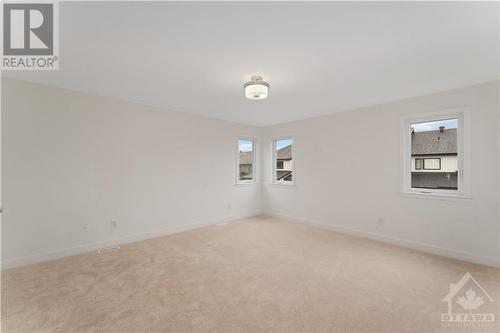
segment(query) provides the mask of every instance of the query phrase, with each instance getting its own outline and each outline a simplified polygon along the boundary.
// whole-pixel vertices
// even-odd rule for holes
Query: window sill
[[[240,182],[235,184],[236,187],[244,187],[251,186],[257,184],[257,182],[256,181],[252,181],[250,182]]]
[[[279,187],[292,187],[292,188],[296,187],[295,183],[285,183],[273,182],[269,184],[270,186]]]
[[[400,192],[399,195],[402,197],[412,198],[427,199],[433,200],[452,201],[463,201],[467,202],[472,200],[472,197],[467,195],[438,193],[429,193],[413,192],[408,191],[404,192]]]

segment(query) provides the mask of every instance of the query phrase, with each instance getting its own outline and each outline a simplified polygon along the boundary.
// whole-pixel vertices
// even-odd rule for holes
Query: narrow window
[[[273,142],[273,163],[274,167],[273,174],[273,182],[283,184],[293,184],[294,180],[294,169],[292,148],[293,146],[293,139],[289,138],[285,139],[278,139]]]
[[[251,183],[255,181],[255,167],[254,169],[255,161],[255,143],[253,140],[245,139],[238,139],[238,154],[237,183]]]
[[[461,149],[459,138],[460,133],[460,117],[447,117],[428,121],[416,120],[407,122],[407,131],[409,138],[409,158],[412,166],[411,170],[406,171],[409,176],[409,190],[426,193],[458,193],[460,185],[460,173],[461,157],[459,153]]]
[[[421,170],[422,168],[422,163],[423,159],[419,158],[415,158],[414,161],[415,159],[415,170]]]

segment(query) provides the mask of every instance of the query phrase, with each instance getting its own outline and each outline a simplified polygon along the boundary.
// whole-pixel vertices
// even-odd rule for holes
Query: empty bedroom
[[[1,332],[122,333],[157,332],[283,332],[500,332],[500,2],[492,2],[224,1],[14,1],[2,0],[1,109]]]

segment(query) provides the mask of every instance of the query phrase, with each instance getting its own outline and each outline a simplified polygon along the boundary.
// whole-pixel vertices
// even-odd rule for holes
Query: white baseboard
[[[366,238],[383,242],[428,253],[451,258],[474,263],[493,267],[500,268],[500,259],[495,257],[481,256],[466,252],[463,252],[436,246],[429,244],[417,242],[376,233],[359,230],[337,225],[333,225],[321,222],[284,214],[276,213],[266,213],[266,215],[294,222],[299,222],[304,224],[358,237]]]
[[[195,229],[211,225],[257,216],[263,214],[260,212],[255,212],[253,213],[238,215],[192,223],[185,225],[179,225],[160,230],[130,235],[124,237],[98,242],[88,244],[80,245],[51,252],[5,260],[0,263],[2,270],[33,264],[85,253],[95,251],[99,249],[116,245],[120,245],[139,241]]]

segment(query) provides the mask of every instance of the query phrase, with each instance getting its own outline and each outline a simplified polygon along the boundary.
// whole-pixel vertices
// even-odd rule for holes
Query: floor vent
[[[105,247],[107,248],[98,249],[97,251],[99,254],[113,251],[116,251],[120,249],[120,246],[116,245],[117,246]]]

